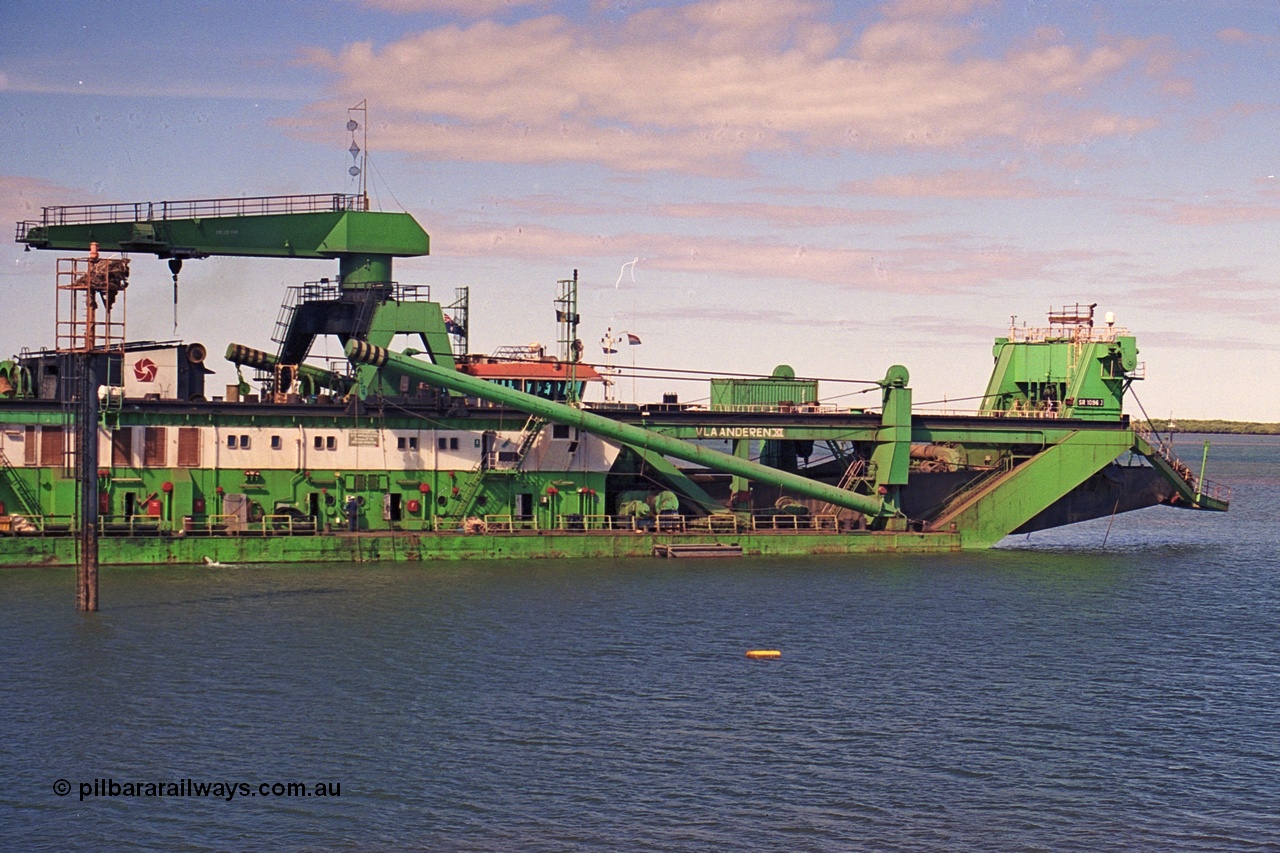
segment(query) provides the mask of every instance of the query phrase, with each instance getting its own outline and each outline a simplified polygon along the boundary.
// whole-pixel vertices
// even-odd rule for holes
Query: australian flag
[[[443,317],[446,330],[448,333],[460,337],[465,336],[465,329],[459,324],[452,319],[449,315],[445,314]]]

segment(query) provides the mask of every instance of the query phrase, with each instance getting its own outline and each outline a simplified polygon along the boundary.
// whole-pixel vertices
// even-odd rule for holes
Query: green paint
[[[604,417],[507,388],[361,342],[352,340],[346,347],[347,356],[355,361],[406,375],[432,385],[500,404],[508,405],[550,421],[567,424],[601,436],[736,475],[788,489],[799,495],[816,498],[878,518],[892,513],[881,500],[846,491],[787,472],[779,471],[701,446],[677,440],[643,428],[617,422]]]

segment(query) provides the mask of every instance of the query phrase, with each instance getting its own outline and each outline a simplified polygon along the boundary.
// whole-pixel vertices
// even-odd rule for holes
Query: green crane
[[[182,260],[218,256],[335,259],[339,262],[339,285],[345,289],[392,281],[392,258],[429,255],[429,236],[409,213],[369,212],[366,197],[357,195],[322,194],[44,207],[40,221],[18,222],[16,240],[30,248],[62,250],[88,250],[95,242],[101,251],[147,253],[169,259],[176,275]]]
[[[439,363],[454,365],[447,326],[438,304],[420,300],[419,287],[399,287],[392,279],[393,258],[429,255],[430,237],[410,213],[370,212],[366,195],[323,194],[44,207],[39,221],[18,222],[16,241],[37,249],[146,253],[168,260],[174,283],[175,325],[179,274],[184,260],[216,256],[326,259],[339,261],[337,286],[331,290],[327,278],[297,303],[286,305],[278,363],[296,368],[287,375],[296,376],[317,335],[336,335],[343,344],[352,339],[367,339],[385,347],[398,334],[419,335],[426,349]],[[394,392],[371,370],[360,370],[359,395]]]

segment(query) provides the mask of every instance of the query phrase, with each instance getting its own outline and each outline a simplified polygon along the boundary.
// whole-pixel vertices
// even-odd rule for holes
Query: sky
[[[39,217],[42,206],[353,191],[350,107],[367,104],[368,191],[376,209],[411,212],[431,235],[431,256],[396,261],[396,280],[429,286],[441,302],[470,287],[472,351],[555,340],[555,283],[579,270],[581,336],[596,359],[605,330],[630,331],[644,342],[621,353],[625,365],[766,374],[783,362],[803,376],[873,380],[905,364],[919,409],[963,408],[986,387],[993,339],[1016,325],[1042,326],[1051,307],[1096,303],[1136,336],[1146,371],[1126,409],[1136,416],[1280,421],[1280,183],[1280,5],[1271,0],[890,0],[886,2],[611,0],[310,0],[306,2],[8,2],[0,42],[0,114],[6,134],[0,161],[0,212],[10,223]],[[130,338],[201,341],[218,357],[230,341],[266,349],[286,286],[337,274],[330,262],[208,258],[182,269],[176,333],[167,262],[136,255],[126,310]],[[53,345],[56,254],[0,242],[0,351]],[[674,392],[690,403],[707,397],[705,383],[623,381],[620,395]],[[823,382],[825,399],[859,405],[858,386]],[[234,380],[232,369],[216,363],[215,384]],[[335,341],[313,352],[341,355]]]

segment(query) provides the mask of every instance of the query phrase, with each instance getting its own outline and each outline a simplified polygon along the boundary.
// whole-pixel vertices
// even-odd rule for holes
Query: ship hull
[[[377,562],[430,563],[435,561],[586,558],[605,559],[651,557],[661,545],[733,546],[746,556],[848,555],[908,552],[917,553],[945,553],[963,550],[960,536],[947,533],[854,532],[848,533],[777,532],[730,535],[637,533],[596,535],[561,531],[539,531],[510,534],[417,533],[385,532],[299,536],[228,537],[104,537],[99,540],[99,564],[105,566],[151,566],[207,564],[240,565],[292,563],[368,563]],[[72,537],[18,537],[0,542],[0,566],[66,568],[78,565],[77,540]]]

